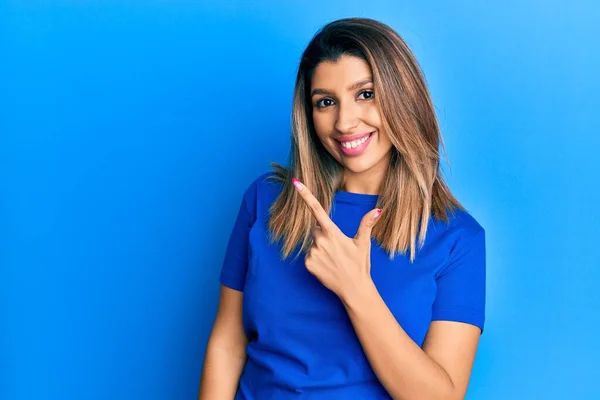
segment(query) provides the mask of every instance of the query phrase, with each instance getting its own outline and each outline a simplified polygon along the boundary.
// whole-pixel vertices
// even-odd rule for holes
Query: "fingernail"
[[[296,178],[292,178],[292,182],[295,187],[298,191],[301,191],[303,188],[302,182],[301,184]]]
[[[374,219],[378,218],[382,212],[382,209],[376,209],[375,216],[374,214]]]

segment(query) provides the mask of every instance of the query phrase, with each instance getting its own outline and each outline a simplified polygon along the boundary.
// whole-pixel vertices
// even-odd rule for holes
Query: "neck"
[[[371,194],[378,195],[389,163],[385,163],[380,163],[365,171],[359,172],[354,172],[346,169],[344,172],[344,176],[342,186],[343,191],[362,194]]]

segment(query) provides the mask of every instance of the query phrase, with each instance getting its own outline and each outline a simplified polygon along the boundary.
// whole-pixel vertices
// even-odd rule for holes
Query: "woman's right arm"
[[[234,399],[238,386],[241,374],[246,361],[246,348],[247,340],[242,323],[242,301],[243,293],[221,285],[218,309],[213,328],[208,342],[200,384],[199,400],[207,400]]]

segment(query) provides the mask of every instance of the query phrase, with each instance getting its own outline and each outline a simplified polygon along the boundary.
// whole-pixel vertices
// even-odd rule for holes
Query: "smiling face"
[[[366,174],[373,177],[381,178],[386,171],[389,160],[389,155],[392,145],[386,133],[381,131],[381,117],[374,98],[375,94],[371,70],[368,64],[362,59],[354,56],[344,55],[336,62],[323,61],[317,66],[313,74],[311,84],[311,98],[313,122],[317,135],[326,149],[345,168],[345,177]]]

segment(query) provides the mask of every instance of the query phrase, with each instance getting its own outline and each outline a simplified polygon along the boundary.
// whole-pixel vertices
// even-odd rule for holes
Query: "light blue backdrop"
[[[117,2],[112,1],[0,2],[0,204],[1,398],[13,400],[80,399],[190,399],[195,397],[208,334],[215,314],[220,263],[243,189],[273,161],[287,161],[289,116],[295,70],[302,50],[319,26],[338,17],[365,16],[383,20],[402,34],[415,52],[428,79],[445,138],[451,169],[446,168],[449,185],[488,231],[488,317],[468,396],[469,400],[600,399],[599,377],[600,257],[600,195],[597,160],[600,132],[600,23],[600,5],[592,1],[335,1]]]

